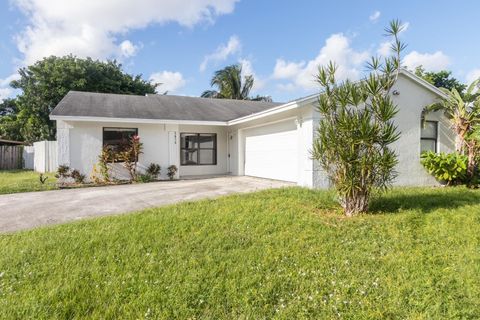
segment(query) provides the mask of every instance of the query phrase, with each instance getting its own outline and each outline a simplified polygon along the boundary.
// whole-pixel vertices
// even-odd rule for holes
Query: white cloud
[[[402,29],[400,33],[400,34],[406,32],[408,29],[410,25],[410,23],[408,22],[406,22],[402,24]]]
[[[331,35],[326,41],[325,45],[321,48],[319,54],[313,59],[309,61],[290,62],[282,59],[277,59],[272,77],[278,79],[287,79],[291,81],[290,83],[282,84],[281,87],[293,90],[293,87],[302,88],[306,90],[317,88],[318,84],[313,80],[318,71],[318,67],[327,64],[332,60],[338,65],[337,78],[339,80],[349,79],[354,80],[359,79],[362,73],[362,66],[369,57],[369,51],[356,51],[350,47],[350,39],[341,33]]]
[[[273,76],[274,79],[288,79],[294,77],[300,73],[304,67],[305,66],[305,62],[303,61],[298,63],[292,62],[286,62],[285,60],[281,59],[277,59],[276,62],[274,69]]]
[[[421,65],[428,71],[438,71],[446,69],[450,64],[450,58],[441,51],[438,51],[434,53],[420,53],[416,51],[412,51],[404,57],[404,65],[409,69],[413,70],[417,67]]]
[[[266,81],[256,74],[253,68],[252,62],[250,60],[243,58],[245,59],[240,59],[239,62],[241,64],[242,68],[242,77],[244,78],[249,75],[253,76],[254,80],[254,84],[252,90],[252,91],[256,91],[261,89],[265,87],[266,83]]]
[[[28,18],[28,26],[16,36],[17,47],[24,56],[24,63],[29,64],[48,55],[63,55],[71,53],[83,57],[88,56],[102,59],[115,56],[120,50],[117,37],[125,34],[131,30],[144,28],[151,24],[162,24],[172,22],[188,27],[192,27],[196,24],[203,22],[212,23],[217,16],[233,12],[235,4],[238,0],[138,0],[103,0],[99,1],[85,0],[12,0]]]
[[[369,16],[369,20],[372,22],[377,22],[381,15],[381,12],[377,10],[378,11],[376,11]]]
[[[9,97],[12,95],[13,91],[11,88],[0,88],[0,102]]]
[[[155,83],[160,84],[157,88],[157,92],[175,92],[180,89],[184,87],[186,83],[186,81],[183,76],[180,72],[163,71],[154,73],[148,78]]]
[[[480,78],[480,69],[474,69],[469,72],[466,77],[467,83],[468,84],[469,84],[476,80]]]
[[[20,75],[18,73],[14,73],[9,76],[3,79],[0,79],[0,87],[7,87],[9,86],[11,81],[18,80],[20,79]]]
[[[384,42],[382,42],[379,46],[377,50],[377,53],[382,57],[386,57],[390,56],[392,52],[391,49],[392,43],[388,41]]]
[[[3,79],[0,79],[0,102],[5,99],[13,96],[16,90],[10,87],[10,82],[14,80],[18,80],[20,77],[18,73],[15,73]]]
[[[200,66],[200,71],[205,71],[209,63],[216,62],[225,61],[229,56],[239,52],[241,49],[241,43],[238,37],[234,35],[235,36],[231,36],[227,44],[221,44],[212,54],[206,55]]]
[[[122,42],[119,47],[120,48],[121,56],[122,56],[126,58],[132,57],[136,55],[139,49],[139,47],[138,45],[134,45],[131,41],[127,40],[126,40]]]

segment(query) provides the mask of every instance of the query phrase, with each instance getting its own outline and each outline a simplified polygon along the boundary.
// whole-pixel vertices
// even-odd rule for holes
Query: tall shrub
[[[392,42],[392,55],[382,61],[374,56],[368,64],[370,72],[363,81],[358,82],[346,81],[338,83],[336,77],[337,67],[332,61],[328,66],[319,68],[317,80],[323,91],[318,100],[318,108],[321,118],[313,146],[312,157],[317,160],[326,172],[338,195],[340,203],[346,215],[350,216],[367,211],[372,193],[376,190],[382,190],[388,187],[396,176],[394,169],[398,161],[395,153],[389,146],[399,138],[399,133],[393,120],[398,110],[391,97],[391,90],[397,79],[401,65],[401,53],[406,46],[398,39],[403,27],[400,21],[396,20],[391,22],[386,31]]]

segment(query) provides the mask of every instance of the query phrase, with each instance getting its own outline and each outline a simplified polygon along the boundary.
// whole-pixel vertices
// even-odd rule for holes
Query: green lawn
[[[295,319],[300,318],[323,319],[339,318],[374,319],[474,319],[480,316],[480,192],[463,188],[429,188],[397,189],[372,204],[374,214],[348,219],[341,216],[330,192],[288,188],[165,207],[128,215],[102,218],[0,236],[0,318],[11,319],[91,318],[114,319],[154,318],[175,319],[255,319],[272,318]]]
[[[44,174],[49,177],[44,184],[41,184],[39,178],[40,174],[30,170],[0,170],[0,194],[16,193],[20,192],[41,191],[56,189],[56,179],[53,173]]]

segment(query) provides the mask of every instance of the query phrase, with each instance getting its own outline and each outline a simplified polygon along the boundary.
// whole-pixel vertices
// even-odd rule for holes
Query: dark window
[[[103,146],[107,146],[111,150],[113,154],[117,154],[121,152],[126,150],[129,146],[131,140],[134,135],[138,135],[138,128],[103,128]],[[119,159],[112,159],[116,162],[119,162]]]
[[[434,121],[424,121],[424,122],[421,129],[421,153],[429,151],[435,152],[436,154],[437,150],[438,125],[438,122]]]
[[[217,165],[217,135],[209,133],[181,133],[181,165]]]

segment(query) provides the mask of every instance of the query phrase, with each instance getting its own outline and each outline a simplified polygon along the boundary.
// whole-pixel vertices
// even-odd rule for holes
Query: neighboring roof
[[[52,119],[57,116],[80,117],[97,117],[102,118],[172,120],[209,121],[219,121],[224,122],[242,117],[272,108],[282,104],[278,103],[242,100],[217,99],[154,94],[145,96],[97,93],[70,91],[60,102],[51,113]]]
[[[22,145],[26,144],[25,142],[10,140],[4,139],[0,139],[0,145]]]

